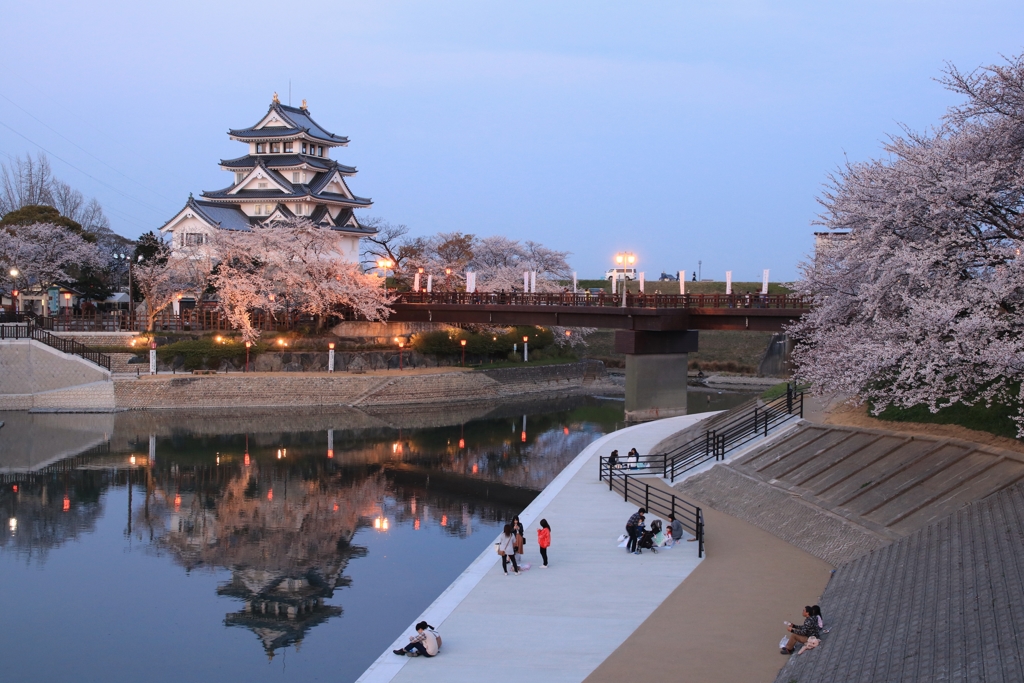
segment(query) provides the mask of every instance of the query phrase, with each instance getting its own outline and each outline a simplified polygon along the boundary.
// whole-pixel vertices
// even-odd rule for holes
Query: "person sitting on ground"
[[[821,610],[819,605],[812,605],[811,608],[811,616],[815,617],[819,628],[822,635],[823,634],[828,633],[829,629],[825,629]]]
[[[674,544],[682,541],[686,536],[682,523],[673,515],[669,515],[669,519],[670,523],[669,528],[671,535],[673,545]],[[696,541],[696,537],[686,539],[689,541]]]
[[[414,626],[418,634],[410,637],[410,643],[403,648],[394,650],[393,653],[397,655],[419,656],[432,657],[438,654],[441,642],[440,638],[433,630],[434,627],[430,626],[426,621],[421,621]]]
[[[785,646],[779,652],[784,655],[789,655],[793,654],[796,643],[806,643],[810,637],[820,638],[820,629],[818,623],[817,617],[812,615],[813,608],[810,606],[805,606],[803,612],[805,620],[801,626],[797,626],[785,621],[784,623],[787,629],[791,634]]]
[[[636,448],[632,448],[627,455],[627,459],[632,461],[631,468],[635,469],[639,467],[640,456]]]
[[[609,470],[618,468],[618,450],[613,450],[609,456],[607,461]]]
[[[647,511],[645,507],[640,507],[638,512],[633,514],[627,521],[626,526],[626,531],[628,535],[627,552],[634,554],[639,554],[637,551],[637,540],[644,524],[644,519]]]

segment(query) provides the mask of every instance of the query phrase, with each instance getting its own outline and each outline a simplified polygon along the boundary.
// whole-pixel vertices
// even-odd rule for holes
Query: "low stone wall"
[[[52,332],[58,336],[72,339],[92,348],[99,347],[121,346],[128,347],[133,339],[138,338],[138,333],[134,332]]]
[[[128,409],[271,407],[330,406],[381,407],[418,404],[440,405],[461,402],[484,402],[522,396],[561,393],[575,393],[583,390],[585,378],[595,376],[601,364],[577,363],[562,365],[481,371],[399,375],[311,374],[234,374],[204,376],[144,376],[138,379],[122,377],[114,379],[114,394],[117,407]]]

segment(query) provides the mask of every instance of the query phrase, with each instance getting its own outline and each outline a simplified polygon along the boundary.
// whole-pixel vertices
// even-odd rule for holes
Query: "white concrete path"
[[[647,618],[699,563],[695,542],[655,554],[629,555],[614,540],[623,533],[626,520],[638,507],[625,502],[597,478],[597,458],[617,448],[624,455],[632,446],[645,454],[662,439],[715,413],[705,413],[660,420],[623,429],[598,439],[573,460],[520,516],[527,529],[526,561],[534,567],[518,576],[504,576],[493,544],[419,617],[436,626],[444,641],[442,652],[437,658],[408,658],[392,654],[390,650],[406,645],[412,626],[361,676],[357,683],[383,683],[393,681],[475,683],[504,675],[527,681],[582,681]],[[549,569],[541,568],[536,538],[539,519],[546,518],[552,527]]]

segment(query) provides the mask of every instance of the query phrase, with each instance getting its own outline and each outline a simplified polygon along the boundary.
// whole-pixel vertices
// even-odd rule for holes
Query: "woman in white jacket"
[[[516,546],[516,537],[511,524],[505,524],[502,535],[499,539],[498,551],[502,558],[502,564],[503,570],[506,576],[508,576],[507,565],[510,559],[515,573],[518,576],[520,572],[515,558]]]

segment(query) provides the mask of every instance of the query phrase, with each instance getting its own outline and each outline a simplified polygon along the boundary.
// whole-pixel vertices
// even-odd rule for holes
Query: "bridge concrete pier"
[[[687,414],[687,385],[688,353],[697,351],[699,334],[695,331],[643,331],[626,330],[615,332],[615,351],[626,354],[625,415],[627,421],[644,421]]]

